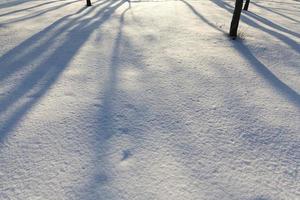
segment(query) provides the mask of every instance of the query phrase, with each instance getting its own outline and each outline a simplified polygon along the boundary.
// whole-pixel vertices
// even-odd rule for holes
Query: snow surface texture
[[[93,1],[93,6],[86,9],[84,0],[1,0],[0,7],[0,200],[210,200],[300,200],[300,194],[300,45],[300,2],[295,0],[258,0],[251,2],[248,13],[244,11],[239,34],[244,40],[230,40],[227,36],[231,19],[234,1],[209,0],[193,1],[150,0],[118,1]]]

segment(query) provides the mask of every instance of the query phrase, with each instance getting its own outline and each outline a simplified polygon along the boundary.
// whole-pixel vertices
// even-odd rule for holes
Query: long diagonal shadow
[[[53,0],[55,1],[50,1],[36,5],[24,8],[17,10],[16,10],[9,12],[1,14],[0,13],[0,17],[9,15],[25,11],[31,9],[40,7],[51,4],[62,1],[60,0]]]
[[[109,74],[108,80],[106,84],[104,93],[103,98],[103,108],[100,113],[100,119],[102,123],[100,123],[103,127],[100,129],[103,131],[103,135],[99,137],[103,137],[106,139],[112,136],[112,132],[111,129],[113,128],[112,119],[112,110],[113,104],[112,106],[113,99],[118,82],[118,69],[120,66],[120,48],[123,35],[124,18],[126,13],[130,8],[130,7],[123,11],[123,12],[120,17],[119,24],[119,28],[113,48],[111,55]]]
[[[265,32],[271,35],[280,40],[289,46],[295,51],[300,54],[300,50],[298,42],[292,39],[287,36],[276,31],[274,31],[259,24],[253,20],[249,18],[250,17],[246,15],[246,16],[243,15],[241,19],[243,21],[249,25],[260,30]],[[217,0],[212,0],[211,2],[224,9],[230,13],[233,13],[233,9],[234,9],[231,5],[223,1],[221,2]]]
[[[0,77],[0,83],[4,81],[8,78],[13,74],[25,67],[27,64],[32,63],[32,57],[41,57],[45,50],[50,48],[54,42],[60,36],[67,30],[74,26],[79,19],[85,15],[91,12],[101,5],[108,3],[108,0],[100,3],[89,9],[83,8],[76,12],[72,14],[67,15],[59,19],[41,31],[32,36],[24,41],[16,47],[6,53],[0,57],[0,68],[1,72]],[[68,23],[64,24],[68,19],[69,21]],[[77,16],[76,18],[72,19],[73,16]]]
[[[255,70],[259,74],[274,88],[283,96],[291,102],[300,108],[300,95],[281,80],[261,62],[253,55],[251,51],[246,45],[241,42],[237,41],[239,42],[234,42],[234,46],[239,53],[248,61]]]
[[[65,3],[51,7],[48,8],[43,10],[40,10],[36,12],[31,12],[26,16],[19,17],[8,21],[3,23],[0,23],[0,26],[3,26],[18,22],[23,22],[21,21],[29,20],[34,18],[39,17],[49,12],[54,11],[58,9],[60,9],[74,3],[78,2],[78,0],[72,0],[74,1],[69,1]]]
[[[116,9],[122,5],[125,1],[110,1],[89,18],[81,19],[82,17],[96,8],[96,5],[92,9],[82,13],[82,9],[73,15],[80,14],[70,21],[67,20],[71,15],[64,17],[51,25],[39,33],[13,49],[7,57],[13,57],[19,48],[23,48],[27,45],[31,51],[14,60],[13,63],[20,63],[27,55],[33,59],[41,59],[42,54],[35,55],[36,52],[45,50],[49,48],[52,41],[60,35],[64,38],[59,46],[55,48],[53,52],[48,56],[44,60],[42,56],[42,61],[18,83],[4,98],[0,99],[0,114],[6,118],[0,124],[0,140],[1,142],[22,118],[48,90],[56,81],[61,73],[65,70],[72,58],[80,48],[87,40],[94,30],[109,19]],[[27,94],[29,92],[34,93],[31,98],[27,98],[20,103],[20,98]],[[36,46],[36,41],[32,38],[38,38],[46,41]],[[54,30],[53,35],[49,39],[47,34],[50,30]],[[15,111],[9,113],[10,109]],[[93,19],[92,23],[88,22]],[[22,104],[17,106],[16,103]]]
[[[242,55],[244,59],[248,61],[258,74],[259,74],[275,89],[285,98],[298,107],[300,107],[300,95],[277,77],[261,62],[253,55],[251,51],[247,46],[242,43],[238,41],[238,42],[234,43],[234,48]],[[213,28],[222,32],[224,32],[224,31],[215,25],[206,18],[198,13],[194,7],[190,4],[184,0],[180,0],[184,3],[191,9],[192,9],[193,13],[197,15],[198,17],[209,25]]]
[[[249,12],[245,12],[246,15],[261,22],[262,23],[269,26],[282,32],[284,32],[294,36],[298,38],[300,38],[300,34],[292,31],[273,22],[265,18],[254,13]]]
[[[270,12],[272,12],[278,15],[290,20],[295,22],[300,23],[300,21],[295,19],[280,12],[278,12],[273,9],[271,9],[265,6],[263,6],[255,2],[252,2],[250,3],[256,6],[266,10]]]
[[[80,195],[79,199],[85,199],[89,200],[98,199],[107,199],[105,192],[100,194],[101,190],[99,192],[99,185],[103,184],[107,181],[108,177],[106,173],[103,169],[103,162],[109,163],[106,157],[110,147],[104,142],[114,135],[114,128],[115,128],[113,112],[114,108],[113,102],[116,95],[116,91],[118,83],[118,72],[121,65],[120,60],[122,43],[123,39],[123,32],[125,16],[126,12],[130,9],[130,5],[120,15],[118,31],[116,35],[112,49],[109,66],[109,70],[108,79],[105,83],[104,87],[103,100],[101,108],[97,112],[95,118],[97,118],[97,126],[95,130],[95,137],[92,142],[97,141],[97,147],[95,150],[95,155],[97,158],[97,162],[100,162],[101,169],[97,168],[87,184],[81,187],[84,187],[83,191],[88,191],[89,195],[84,194]],[[103,153],[102,149],[106,149]],[[102,147],[105,146],[105,148]],[[82,188],[79,189],[82,190]]]
[[[219,31],[224,32],[222,33],[227,34],[224,30],[219,28],[217,25],[211,22],[193,7],[191,4],[184,0],[179,0],[182,2],[197,16],[203,21],[209,25],[210,26]]]
[[[24,0],[22,1],[16,0],[13,1],[2,3],[0,5],[1,10],[2,8],[6,8],[15,6],[26,3],[32,0]]]

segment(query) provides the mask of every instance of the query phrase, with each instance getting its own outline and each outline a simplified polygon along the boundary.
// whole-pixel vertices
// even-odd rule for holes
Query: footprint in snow
[[[132,154],[130,150],[123,150],[122,154],[122,158],[121,161],[125,161],[126,160],[132,156]]]
[[[100,174],[95,177],[95,181],[99,183],[104,182],[105,182],[109,179],[108,178],[105,174]]]
[[[125,105],[128,109],[132,109],[135,110],[136,109],[134,105],[132,104],[127,104]]]
[[[128,134],[129,133],[129,129],[127,128],[120,128],[117,130],[119,130],[121,134]]]

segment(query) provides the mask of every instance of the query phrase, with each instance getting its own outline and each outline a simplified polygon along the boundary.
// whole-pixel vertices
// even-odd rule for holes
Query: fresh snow
[[[300,200],[300,2],[296,0],[252,0],[248,12],[243,12],[239,31],[240,39],[232,40],[227,36],[235,0],[176,0],[140,0],[126,1],[92,0],[93,6],[86,8],[84,0],[0,0],[0,200],[257,200]]]

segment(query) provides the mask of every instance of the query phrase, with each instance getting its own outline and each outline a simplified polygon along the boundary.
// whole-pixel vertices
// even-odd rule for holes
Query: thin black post
[[[87,5],[88,6],[92,6],[91,1],[92,0],[88,0],[86,1]]]
[[[234,38],[237,37],[237,34],[239,22],[241,13],[243,6],[243,0],[236,0],[235,7],[232,20],[230,29],[230,33],[229,35]]]
[[[250,0],[246,0],[244,7],[244,10],[248,11],[248,7],[249,7]]]

